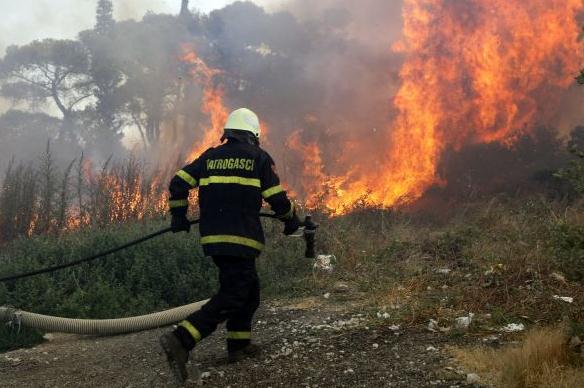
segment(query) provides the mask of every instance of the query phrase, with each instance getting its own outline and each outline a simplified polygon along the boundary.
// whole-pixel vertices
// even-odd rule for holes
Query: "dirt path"
[[[373,318],[366,318],[366,313],[344,302],[316,301],[312,299],[293,304],[268,303],[258,311],[256,331],[257,342],[263,346],[263,354],[257,358],[234,365],[226,365],[222,328],[198,347],[194,353],[191,368],[203,372],[202,385],[209,387],[455,387],[464,385],[464,376],[449,368],[452,363],[444,347],[454,339],[441,334],[428,332],[423,328],[398,329]],[[0,387],[161,387],[172,386],[168,371],[157,341],[162,329],[132,335],[104,338],[57,335],[52,340],[32,349],[26,349],[0,354]],[[185,386],[198,386],[197,382],[189,381]]]

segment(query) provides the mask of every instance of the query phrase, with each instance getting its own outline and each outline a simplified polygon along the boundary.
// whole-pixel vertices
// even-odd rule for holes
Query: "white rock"
[[[428,324],[427,329],[432,332],[435,332],[439,330],[438,321],[433,319],[430,319]]]
[[[478,374],[472,373],[468,373],[467,376],[466,380],[467,384],[476,384],[480,382],[480,378]]]
[[[563,296],[555,295],[554,294],[553,299],[558,300],[565,301],[563,302],[569,303],[573,303],[573,297],[567,297]]]
[[[437,269],[436,272],[442,274],[448,275],[452,270],[448,268],[440,268],[442,269]]]
[[[209,378],[211,375],[211,373],[209,372],[202,372],[200,376],[203,379]]]
[[[451,330],[451,328],[449,327],[441,327],[438,325],[438,321],[433,319],[430,319],[428,324],[427,329],[428,330],[432,332],[447,332]]]
[[[584,343],[578,336],[574,336],[570,339],[569,346],[572,349],[577,349],[581,347]]]
[[[391,325],[389,328],[389,330],[394,331],[394,332],[400,330],[400,325]]]
[[[439,350],[433,346],[428,346],[426,349],[426,351],[430,351],[434,352]]]
[[[349,285],[347,283],[340,281],[334,284],[333,288],[335,293],[345,293],[349,291],[350,289]]]
[[[455,326],[458,330],[459,329],[465,330],[469,328],[472,322],[474,315],[473,313],[469,313],[468,316],[464,317],[459,317],[455,319]]]
[[[329,273],[334,271],[334,269],[336,261],[336,257],[333,255],[318,255],[313,265],[314,269],[317,270],[324,272],[329,272]]]
[[[495,335],[492,335],[485,337],[481,340],[486,343],[490,343],[499,341],[499,336]]]
[[[379,346],[379,344],[375,343],[371,346],[375,349],[377,349]]]
[[[354,372],[355,371],[351,368],[349,368],[343,372],[346,374],[350,374],[348,373],[353,374]]]
[[[331,294],[330,293],[326,293],[322,296],[326,299],[329,299]]]
[[[510,332],[517,332],[524,331],[525,329],[525,325],[521,323],[517,324],[515,323],[511,323],[501,328],[501,331],[512,333]]]

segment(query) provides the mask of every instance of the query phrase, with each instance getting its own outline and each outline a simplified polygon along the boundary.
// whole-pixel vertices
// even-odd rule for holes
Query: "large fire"
[[[404,53],[406,60],[400,72],[401,86],[393,102],[398,114],[387,130],[387,149],[377,168],[360,166],[357,157],[349,173],[339,177],[346,182],[328,195],[325,203],[333,213],[341,213],[352,207],[356,200],[367,194],[369,200],[378,206],[388,207],[418,199],[431,185],[443,183],[437,175],[437,165],[444,150],[449,147],[458,149],[467,144],[497,142],[512,145],[515,139],[532,129],[537,120],[547,119],[538,115],[544,105],[557,103],[558,91],[568,88],[584,58],[578,39],[580,31],[575,15],[583,9],[582,0],[484,0],[462,1],[436,0],[405,0],[403,10],[404,28],[402,41],[395,44],[394,49]]]
[[[291,182],[291,190],[302,198],[308,207],[323,205],[333,214],[342,214],[363,201],[376,207],[391,207],[418,199],[430,186],[444,183],[436,171],[442,154],[448,148],[459,149],[468,144],[498,142],[511,146],[518,137],[530,132],[535,125],[546,120],[542,107],[556,102],[561,91],[568,88],[584,58],[578,39],[580,31],[576,17],[583,7],[581,0],[480,0],[464,1],[438,0],[404,0],[402,40],[394,44],[394,50],[404,55],[405,60],[400,71],[401,85],[388,111],[396,111],[396,118],[387,125],[385,136],[386,148],[382,154],[376,155],[377,165],[362,163],[362,155],[369,153],[360,143],[346,148],[347,156],[339,161],[325,160],[317,142],[303,142],[298,130],[285,141],[287,152],[295,153],[302,161],[297,173],[301,178]],[[229,110],[225,106],[223,89],[214,82],[219,71],[210,68],[189,48],[182,59],[192,65],[192,75],[204,89],[202,111],[209,115],[210,126],[189,154],[190,161],[207,148],[218,143]]]
[[[382,151],[374,151],[358,137],[335,139],[336,157],[327,156],[323,133],[316,136],[307,129],[298,129],[284,139],[274,132],[272,136],[283,149],[276,149],[275,159],[284,165],[286,188],[308,208],[323,208],[336,215],[348,212],[357,206],[392,207],[419,199],[432,185],[446,184],[437,171],[444,152],[449,149],[458,150],[470,144],[498,142],[510,148],[519,137],[531,132],[537,124],[546,125],[563,92],[570,86],[584,59],[578,38],[580,33],[577,16],[584,8],[582,0],[403,0],[403,33],[400,42],[394,42],[393,49],[403,55],[404,61],[400,71],[400,86],[387,109],[395,118],[389,122],[379,141]],[[119,222],[163,214],[167,211],[167,185],[177,162],[168,157],[163,163],[169,171],[146,174],[143,166],[131,161],[125,165],[104,167],[96,171],[87,160],[79,171],[75,199],[64,197],[70,208],[62,210],[60,219],[50,222],[36,214],[29,219],[27,234],[59,229],[70,230],[89,224]],[[186,161],[191,161],[208,148],[219,143],[229,111],[220,77],[224,73],[208,66],[191,46],[184,45],[182,60],[189,67],[192,80],[202,88],[201,112],[208,116],[208,122],[186,130],[202,130],[202,136],[190,150]],[[354,133],[366,135],[363,128],[355,128]],[[267,126],[262,122],[264,146]],[[313,117],[306,122],[318,122],[319,118]]]

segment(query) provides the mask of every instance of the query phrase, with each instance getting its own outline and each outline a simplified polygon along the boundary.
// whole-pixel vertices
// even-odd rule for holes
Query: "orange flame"
[[[583,8],[582,0],[473,0],[463,1],[441,0],[403,0],[404,37],[393,48],[404,54],[405,60],[400,72],[401,85],[388,109],[396,113],[396,118],[388,127],[383,138],[387,146],[381,154],[375,155],[362,143],[344,141],[342,156],[332,164],[316,141],[303,142],[301,130],[294,131],[285,142],[286,151],[292,151],[293,166],[301,169],[290,179],[291,191],[304,200],[307,208],[325,207],[333,214],[344,214],[359,205],[390,207],[417,200],[433,185],[444,184],[437,171],[443,152],[449,148],[458,149],[470,144],[497,142],[510,146],[522,135],[529,132],[537,122],[548,120],[542,107],[555,104],[561,92],[569,87],[584,58],[578,39],[580,31],[576,17]],[[165,213],[167,207],[166,190],[161,189],[169,179],[163,173],[150,180],[134,171],[110,169],[96,173],[87,161],[83,167],[86,183],[96,191],[85,196],[95,214],[89,214],[81,204],[70,212],[66,229],[75,229],[93,222],[117,222]],[[229,111],[224,100],[224,89],[217,79],[222,71],[208,67],[191,46],[184,45],[182,60],[190,66],[190,75],[203,89],[201,111],[210,118],[201,138],[189,151],[188,162],[209,148],[219,143]],[[33,233],[37,222],[36,218],[31,222],[29,234]],[[264,139],[268,128],[263,122]]]
[[[302,141],[301,136],[302,131],[298,130],[288,137],[285,144],[287,148],[301,157],[302,171],[298,174],[294,174],[294,176],[299,176],[301,180],[292,182],[297,186],[302,189],[301,196],[307,198],[305,205],[309,208],[313,208],[317,206],[319,201],[318,195],[323,192],[323,185],[330,179],[324,171],[324,165],[320,149],[316,142],[311,142],[305,145]],[[297,191],[293,189],[287,190],[297,195]]]
[[[65,230],[75,230],[91,224],[105,224],[143,219],[147,217],[164,214],[167,209],[167,194],[165,188],[167,179],[161,179],[165,174],[156,174],[151,178],[147,178],[143,167],[133,160],[128,161],[124,165],[107,168],[104,166],[99,173],[95,171],[92,162],[88,159],[84,159],[81,167],[83,175],[82,180],[79,184],[89,192],[82,194],[81,203],[73,204],[67,211],[68,215],[65,225]]]
[[[467,144],[497,142],[510,145],[520,136],[531,130],[537,120],[547,120],[540,116],[543,106],[557,102],[559,92],[568,88],[584,57],[578,41],[579,30],[576,15],[583,8],[581,0],[477,0],[461,2],[444,0],[405,0],[403,12],[404,23],[403,40],[393,47],[405,54],[406,60],[400,72],[401,86],[393,102],[398,114],[387,134],[388,150],[379,159],[379,168],[358,166],[344,176],[345,183],[326,199],[327,206],[335,213],[342,213],[364,195],[377,206],[389,207],[418,199],[432,185],[442,183],[436,171],[442,152],[448,148],[458,149]]]
[[[183,48],[184,54],[181,60],[191,65],[190,73],[192,77],[200,83],[203,88],[202,112],[208,115],[210,120],[210,127],[204,131],[204,135],[200,142],[193,147],[189,153],[187,161],[193,160],[206,150],[219,142],[223,132],[223,127],[227,119],[229,113],[224,103],[224,92],[221,86],[214,85],[215,77],[222,72],[211,68],[200,58],[192,47],[185,45]]]
[[[211,68],[199,57],[193,47],[187,45],[183,45],[183,54],[182,61],[191,65],[190,74],[194,80],[198,82],[203,89],[203,95],[201,111],[209,116],[210,126],[204,130],[204,135],[202,139],[193,146],[188,155],[187,161],[192,161],[209,148],[219,143],[223,134],[224,126],[228,118],[230,109],[227,108],[224,101],[224,91],[222,85],[216,82],[216,76],[222,74],[222,71]],[[269,138],[268,140],[269,128],[266,122],[261,121],[262,139],[263,145],[269,145]]]

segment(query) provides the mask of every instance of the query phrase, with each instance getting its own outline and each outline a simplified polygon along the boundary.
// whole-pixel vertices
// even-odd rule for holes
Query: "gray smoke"
[[[327,174],[343,174],[358,160],[361,165],[375,165],[378,157],[388,149],[387,136],[394,114],[392,99],[400,84],[399,74],[404,58],[392,50],[392,45],[400,40],[402,28],[402,0],[322,0],[257,1],[266,8],[251,2],[236,2],[205,16],[196,12],[197,1],[191,1],[192,14],[178,17],[182,1],[177,0],[174,15],[146,13],[155,0],[150,1],[114,2],[114,16],[118,19],[135,18],[118,22],[111,36],[95,38],[91,30],[79,34],[84,44],[93,44],[92,54],[96,64],[91,75],[101,89],[80,113],[78,126],[81,143],[74,147],[64,144],[56,145],[78,153],[82,148],[98,164],[113,154],[122,158],[128,151],[119,146],[120,134],[111,127],[119,126],[132,141],[127,141],[153,165],[174,163],[180,154],[186,155],[208,127],[208,116],[200,110],[204,88],[189,73],[189,68],[181,59],[183,45],[193,46],[207,65],[220,71],[214,82],[224,90],[227,108],[246,106],[255,110],[269,127],[269,147],[290,181],[302,166],[300,156],[286,148],[286,140],[298,130],[303,144],[314,142],[320,144]],[[0,142],[0,164],[8,151],[30,159],[36,151],[29,144],[38,144],[41,151],[47,138],[55,138],[52,118],[44,116],[26,117],[30,124],[21,125],[25,115],[14,114],[0,123],[0,131],[25,135]],[[566,129],[580,122],[579,106],[571,98],[563,105],[570,105],[569,113],[558,120]],[[94,4],[83,11],[94,15]]]
[[[284,147],[285,141],[294,130],[302,130],[303,142],[319,142],[326,160],[339,160],[339,152],[352,142],[360,142],[369,150],[379,150],[384,147],[381,134],[387,129],[391,114],[391,99],[398,86],[398,73],[403,59],[391,51],[391,45],[399,39],[401,30],[401,2],[373,1],[360,2],[342,1],[311,2],[301,0],[288,2],[269,12],[249,2],[239,2],[212,13],[208,19],[209,37],[216,52],[209,56],[212,65],[225,70],[225,81],[229,87],[227,95],[233,106],[246,105],[255,108],[270,126],[270,142],[277,157],[287,153]],[[341,164],[329,163],[330,173],[337,173],[334,167],[347,168]]]

